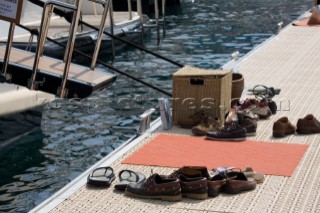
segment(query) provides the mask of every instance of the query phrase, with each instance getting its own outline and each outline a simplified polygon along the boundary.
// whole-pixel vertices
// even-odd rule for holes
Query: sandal
[[[115,180],[115,176],[112,168],[110,167],[100,167],[95,169],[89,174],[89,175],[87,179],[87,184],[99,186],[105,186],[109,187],[114,180]]]
[[[254,170],[250,167],[246,167],[242,172],[246,175],[245,176],[254,178],[256,180],[257,184],[263,183],[265,178],[263,173],[252,171]]]
[[[119,172],[119,177],[120,183],[119,181],[116,185],[115,183],[115,188],[119,190],[120,191],[125,191],[125,188],[126,190],[128,184],[133,183],[139,183],[145,181],[146,179],[145,175],[141,174],[143,173],[136,172],[129,170],[123,170]]]
[[[251,92],[255,95],[263,95],[267,96],[271,98],[276,95],[280,93],[281,89],[270,87],[268,87],[264,85],[257,85],[252,89],[248,89],[248,92]]]

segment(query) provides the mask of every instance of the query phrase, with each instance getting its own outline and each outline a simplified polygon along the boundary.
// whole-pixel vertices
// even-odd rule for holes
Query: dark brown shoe
[[[285,137],[287,135],[294,134],[295,132],[295,128],[290,122],[287,117],[283,117],[279,119],[273,124],[273,137]]]
[[[212,131],[216,131],[222,128],[222,122],[217,118],[213,119],[212,117],[208,116],[207,116],[196,126],[192,127],[192,133],[199,136],[202,136],[206,135],[207,132]]]
[[[209,179],[207,183],[208,185],[208,196],[210,197],[214,197],[218,196],[224,187],[226,183],[226,180],[222,175],[218,174]]]
[[[184,119],[179,120],[178,124],[179,122],[180,127],[184,128],[188,128],[190,129],[195,126],[196,126],[204,119],[205,115],[203,110],[199,110],[201,111],[198,111],[188,117]]]
[[[256,181],[253,179],[249,178],[249,179],[241,172],[231,172],[233,173],[228,173],[228,177],[226,181],[226,184],[224,185],[223,192],[230,194],[235,194],[240,193],[244,191],[254,190],[256,187]],[[233,174],[232,175],[232,176],[229,175]]]
[[[202,175],[201,171],[196,170],[191,167],[185,166],[175,171],[167,177],[174,177],[179,179],[180,180],[181,190],[182,196],[194,199],[205,199],[208,197],[208,193],[207,178],[203,176]],[[202,167],[200,168],[205,168],[206,170],[206,167]],[[195,168],[199,168],[201,167],[197,167]]]
[[[210,140],[225,141],[241,141],[246,140],[246,129],[235,123],[231,124],[225,124],[225,127],[224,127],[220,130],[216,132],[209,132],[206,134],[206,138]]]
[[[126,195],[139,198],[154,199],[159,199],[169,201],[179,201],[182,199],[180,181],[176,178],[164,178],[164,177],[157,174],[152,174],[145,182],[139,183],[130,183],[127,187],[125,193]]]
[[[190,178],[197,178],[195,177],[205,178],[207,185],[208,196],[211,197],[215,197],[219,195],[223,187],[226,182],[225,178],[224,178],[220,175],[216,175],[212,177],[209,173],[206,167],[202,166],[186,166],[181,168],[170,175],[176,176],[178,174],[183,174],[185,177]]]
[[[181,174],[181,175],[178,176],[179,181],[180,179],[181,190],[182,196],[187,197],[192,199],[196,199],[203,200],[207,198],[208,198],[208,192],[207,179],[203,177],[197,177],[189,178]]]
[[[297,123],[297,133],[302,134],[307,134],[320,133],[320,124],[318,120],[311,114],[306,115],[303,119],[299,119]]]
[[[246,136],[255,136],[256,134],[257,125],[257,121],[256,120],[251,118],[251,117],[244,115],[238,114],[238,124],[242,127],[246,129]]]

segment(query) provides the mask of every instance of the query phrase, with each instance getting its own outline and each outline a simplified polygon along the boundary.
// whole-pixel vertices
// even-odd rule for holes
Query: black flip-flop
[[[125,191],[126,188],[128,184],[133,183],[139,183],[145,181],[146,179],[145,175],[141,174],[143,173],[136,172],[129,170],[123,170],[119,172],[119,178],[120,182],[115,184],[115,188],[121,191]]]
[[[110,186],[111,184],[115,179],[115,177],[113,169],[110,167],[99,167],[95,169],[89,174],[89,175],[87,179],[87,183],[91,185],[102,186]]]

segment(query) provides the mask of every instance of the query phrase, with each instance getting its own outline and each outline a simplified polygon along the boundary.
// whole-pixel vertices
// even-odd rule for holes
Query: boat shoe
[[[190,167],[183,167],[175,171],[167,177],[174,177],[179,179],[180,181],[182,196],[194,199],[198,199],[202,200],[207,198],[208,197],[208,193],[207,178],[201,175],[201,172],[193,169]]]
[[[308,114],[303,118],[299,119],[297,123],[297,128],[296,132],[300,134],[307,134],[320,133],[320,123],[312,114]]]
[[[273,137],[285,137],[287,135],[294,134],[296,130],[296,129],[290,122],[287,117],[282,117],[276,121],[273,125]]]
[[[230,172],[227,174],[227,178],[226,183],[223,188],[223,192],[225,193],[232,194],[242,193],[240,192],[254,190],[256,187],[256,181],[252,178],[247,178],[244,173],[240,172]]]
[[[206,138],[210,140],[225,141],[241,141],[246,140],[246,129],[243,127],[236,123],[231,123],[233,124],[225,124],[225,126],[220,130],[216,132],[209,132],[206,134]]]
[[[267,118],[271,116],[272,114],[271,110],[270,110],[268,102],[264,100],[260,101],[259,101],[255,99],[246,99],[241,105],[239,109],[240,113],[241,111],[245,111],[247,115],[249,110],[250,111],[259,116],[259,118]]]
[[[212,131],[216,131],[222,128],[222,122],[217,118],[213,118],[209,116],[205,116],[203,120],[196,126],[192,127],[192,133],[199,136],[203,136],[206,135],[207,132]]]
[[[179,179],[175,178],[164,177],[158,174],[153,174],[143,182],[141,183],[130,183],[127,187],[125,192],[125,196],[126,195],[138,198],[153,199],[159,199],[169,201],[179,201],[182,199],[180,182]]]
[[[245,128],[246,130],[246,136],[255,136],[256,134],[257,125],[257,121],[256,120],[249,117],[249,116],[238,114],[238,123],[240,126]]]
[[[202,166],[184,166],[170,175],[168,176],[175,177],[180,177],[182,189],[184,191],[183,182],[185,180],[181,179],[182,176],[192,179],[195,178],[204,178],[200,180],[206,182],[207,193],[207,196],[211,197],[215,197],[219,195],[223,187],[226,182],[225,178],[218,174],[218,175],[211,176],[208,171],[206,167]],[[198,186],[195,185],[196,188],[197,186],[197,190],[200,191],[204,192],[203,184],[200,188],[199,184]],[[205,198],[205,195],[201,196]],[[195,198],[198,199],[200,198]]]

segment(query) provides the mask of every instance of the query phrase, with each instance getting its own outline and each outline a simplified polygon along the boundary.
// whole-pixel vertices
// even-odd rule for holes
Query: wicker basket
[[[173,74],[173,112],[172,110],[174,124],[178,123],[180,119],[183,119],[193,114],[198,110],[203,109],[207,115],[220,118],[224,122],[225,115],[230,109],[232,81],[232,75],[231,71],[221,70],[206,70],[193,67],[185,67]]]

